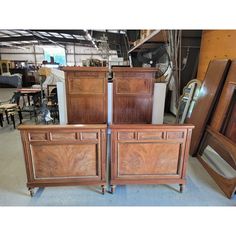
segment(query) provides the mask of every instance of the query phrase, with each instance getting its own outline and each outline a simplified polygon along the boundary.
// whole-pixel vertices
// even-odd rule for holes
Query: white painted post
[[[58,103],[59,110],[59,114],[60,124],[63,125],[67,124],[68,123],[67,116],[67,109],[66,98],[65,83],[63,82],[58,82],[56,83],[57,85]]]
[[[164,116],[165,101],[166,93],[166,83],[155,83],[154,86],[153,107],[152,116],[152,124],[163,124]]]

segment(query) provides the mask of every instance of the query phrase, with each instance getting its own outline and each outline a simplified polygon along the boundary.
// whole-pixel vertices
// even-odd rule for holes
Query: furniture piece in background
[[[7,60],[0,60],[0,75],[6,73],[8,73],[12,65],[11,66],[11,61]]]
[[[25,161],[27,177],[27,186],[30,192],[31,196],[33,196],[33,188],[38,187],[58,186],[81,185],[101,185],[103,194],[105,193],[106,175],[106,125],[102,124],[91,124],[89,125],[36,125],[21,125],[19,128],[21,135]]]
[[[214,112],[210,124],[205,133],[205,135],[201,143],[200,149],[198,155],[199,160],[208,172],[223,191],[229,199],[232,197],[236,190],[236,75],[236,59],[231,63],[227,77],[225,83]]]
[[[199,93],[198,98],[194,107],[191,114],[188,114],[186,121],[186,123],[195,125],[195,128],[193,131],[191,144],[190,149],[190,155],[196,155],[207,124],[212,113],[215,103],[224,83],[230,64],[229,60],[223,59],[225,60],[212,60],[209,64],[206,74]]]
[[[113,123],[118,124],[127,123],[152,123],[153,94],[154,86],[155,74],[158,70],[155,68],[150,68],[136,67],[132,68],[120,67],[114,67],[113,70]]]
[[[187,85],[184,87],[183,92],[179,100],[176,118],[176,122],[180,124],[186,123],[185,122],[185,120],[188,114],[191,114],[197,100],[198,96],[201,86],[201,81],[196,79],[192,79],[194,80],[189,81]]]
[[[187,161],[189,156],[189,149],[192,130],[195,127],[191,125],[163,125],[141,124],[114,124],[110,126],[111,130],[111,178],[110,182],[111,188],[111,192],[114,192],[115,185],[134,184],[180,184],[180,193],[183,189],[183,185],[187,182],[185,178],[186,174]]]
[[[200,146],[198,154],[198,158],[200,162],[217,184],[222,190],[228,198],[232,198],[236,191],[236,145],[226,137],[218,132],[214,131],[211,127],[208,127],[206,131],[203,139]]]
[[[15,92],[11,99],[7,101],[1,102],[0,100],[0,126],[3,127],[4,113],[8,124],[10,124],[9,119],[9,115],[13,125],[14,129],[16,128],[15,125],[15,116],[18,112],[19,120],[20,120],[20,124],[22,123],[22,119],[23,119],[20,106],[19,107],[20,94],[19,92]]]
[[[22,84],[22,79],[20,75],[1,75],[0,78],[0,87],[6,87],[21,88]]]
[[[29,87],[35,84],[36,83],[36,79],[34,75],[30,74],[29,73],[29,69],[25,67],[26,68],[11,68],[10,71],[11,74],[21,74],[22,76],[22,87]]]
[[[56,118],[59,122],[59,114],[58,101],[57,86],[55,85],[47,85],[47,92],[46,101],[47,99],[46,105],[50,112],[50,114],[53,120],[53,123],[55,123]]]
[[[39,108],[41,104],[41,98],[42,94],[41,93],[41,89],[35,88],[20,88],[22,89],[17,89],[17,93],[18,91],[20,93],[22,98],[23,98],[23,105],[21,108],[21,112],[24,113],[29,113],[30,115],[30,120],[32,116],[32,113],[35,118],[35,122],[37,122],[37,111]],[[25,100],[27,97],[27,101]]]
[[[107,78],[108,68],[98,67],[64,67],[66,87],[66,93],[68,116],[68,123],[71,124],[81,123],[86,124],[93,123],[102,124],[107,122]]]

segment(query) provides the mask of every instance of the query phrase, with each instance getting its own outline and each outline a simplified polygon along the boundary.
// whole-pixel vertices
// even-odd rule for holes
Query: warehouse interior
[[[231,211],[236,204],[236,98],[236,49],[234,43],[236,39],[235,27],[227,23],[228,27],[224,29],[220,23],[210,28],[204,24],[191,27],[181,24],[172,27],[173,19],[170,24],[157,24],[157,20],[149,20],[147,25],[140,24],[141,19],[148,18],[143,15],[140,19],[135,12],[133,17],[138,24],[129,26],[130,16],[122,22],[117,22],[111,26],[107,26],[107,20],[127,11],[122,7],[122,11],[101,13],[96,19],[106,15],[106,23],[97,26],[91,23],[91,18],[87,17],[86,25],[81,25],[72,18],[70,26],[61,24],[62,19],[54,20],[53,14],[45,22],[35,26],[29,19],[35,18],[32,11],[28,11],[27,18],[24,23],[1,24],[0,31],[0,207],[2,214],[3,230],[12,231],[11,227],[7,226],[14,219],[18,229],[22,228],[21,220],[28,219],[28,225],[33,226],[37,220],[41,220],[42,228],[55,233],[55,224],[59,234],[73,234],[72,229],[79,228],[86,234],[88,230],[116,235],[126,232],[132,234],[152,234],[158,230],[184,234],[183,230],[176,230],[184,220],[188,226],[196,221],[213,232],[211,223],[215,225],[215,234],[229,232],[232,219]],[[154,9],[148,9],[148,16],[155,17],[151,13]],[[71,9],[70,15],[76,16],[75,9]],[[29,232],[41,233],[33,227]],[[173,227],[167,226],[167,222],[171,222]],[[202,15],[207,13],[202,8]],[[114,226],[119,221],[120,227]],[[201,233],[198,228],[195,233]],[[91,10],[90,15],[96,14]]]
[[[234,71],[235,63],[232,59],[235,53],[231,43],[236,38],[236,31],[232,30],[76,30],[55,30],[50,29],[14,30],[0,30],[1,80],[1,144],[3,153],[2,158],[1,205],[157,205],[195,205],[199,206],[224,205],[231,206],[235,205],[235,95],[234,89],[235,83]],[[75,128],[77,124],[86,125],[85,129],[98,128],[106,141],[97,140],[95,158],[86,150],[68,148],[70,137],[55,137],[55,142],[65,147],[67,152],[77,152],[65,158],[71,158],[71,162],[48,160],[52,156],[60,159],[61,155],[48,147],[53,138],[46,137],[46,146],[43,145],[41,133],[50,131],[49,136],[62,134],[69,135],[69,130],[63,130],[66,126]],[[145,194],[137,194],[139,200],[133,198],[126,200],[130,191],[136,193],[148,190],[155,194],[162,193],[164,187],[172,199],[167,202],[167,196],[162,200],[155,197],[147,199]],[[91,129],[88,134],[76,131],[76,140],[80,138],[86,143],[93,139]],[[202,188],[202,184],[206,186],[202,198],[189,197],[195,190]],[[51,200],[46,194],[56,194],[62,190],[66,197]],[[88,159],[88,163],[76,159],[79,151]],[[158,142],[160,132],[166,140],[164,144]],[[180,142],[180,148],[171,150],[174,142]],[[71,176],[82,175],[77,182],[72,182]],[[93,171],[93,164],[97,165],[95,177],[89,176]],[[73,194],[82,194],[82,196],[71,201]],[[22,166],[17,179],[15,169]],[[21,181],[21,189],[13,189],[20,183],[16,181]],[[88,192],[95,196],[89,201]],[[99,180],[88,180],[86,175]],[[115,200],[114,195],[120,195],[121,199]],[[78,170],[74,170],[76,161],[78,161]],[[134,140],[138,140],[136,146],[132,147]],[[27,183],[29,196],[23,182]],[[57,133],[50,132],[54,128],[58,129]],[[223,41],[225,46],[217,50]],[[35,127],[41,127],[38,135]],[[157,140],[156,146],[152,146],[153,140]],[[71,197],[65,195],[67,191],[71,192]],[[176,127],[181,130],[167,130]],[[196,186],[191,187],[194,178]],[[115,138],[118,132],[118,140],[114,143]],[[84,164],[86,171],[80,169]],[[188,167],[187,175],[183,172]],[[209,199],[209,194],[216,195]],[[179,141],[181,134],[184,139]],[[44,152],[42,156],[36,153]],[[172,176],[174,171],[177,178]],[[123,150],[130,153],[126,155]],[[135,136],[130,136],[133,131]],[[126,142],[126,147],[121,145]],[[186,149],[187,154],[182,153]]]

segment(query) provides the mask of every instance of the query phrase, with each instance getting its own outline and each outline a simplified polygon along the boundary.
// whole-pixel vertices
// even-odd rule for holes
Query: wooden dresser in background
[[[115,67],[112,69],[113,73],[113,123],[117,124],[140,123],[151,123],[152,119],[153,96],[155,77],[156,68],[150,68],[136,67],[132,68],[126,67]]]
[[[68,114],[68,124],[105,124],[107,121],[107,78],[108,68],[102,67],[64,67],[66,87],[67,108]]]
[[[101,185],[103,194],[105,192],[106,176],[106,125],[90,124],[92,125],[22,125],[17,128],[20,130],[23,147],[27,177],[27,186],[32,196],[34,187],[62,186],[77,185]]]

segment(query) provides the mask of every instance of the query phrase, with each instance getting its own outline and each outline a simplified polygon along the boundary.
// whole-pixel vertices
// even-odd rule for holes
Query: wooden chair
[[[54,124],[56,119],[60,120],[59,119],[59,114],[58,103],[57,90],[56,85],[48,85],[48,94],[47,98],[48,102],[47,101],[47,106],[51,114],[51,117],[53,118],[53,122]],[[52,87],[52,89],[49,89],[49,87]]]
[[[21,111],[19,104],[20,94],[19,92],[15,92],[11,99],[7,101],[3,102],[0,103],[0,124],[2,128],[3,126],[4,114],[5,112],[6,119],[8,124],[10,123],[9,120],[9,115],[15,130],[15,117],[16,113],[18,113],[20,122],[20,124],[22,123],[22,119],[23,119]]]

